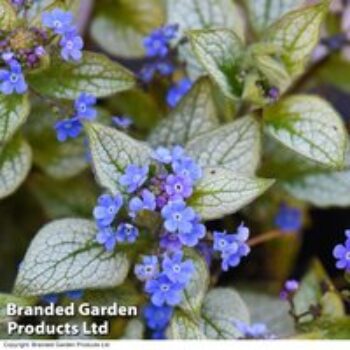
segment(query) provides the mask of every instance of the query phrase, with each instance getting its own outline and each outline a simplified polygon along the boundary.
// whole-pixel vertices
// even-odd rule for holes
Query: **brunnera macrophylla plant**
[[[268,191],[277,190],[319,206],[348,206],[350,202],[345,190],[349,175],[348,136],[340,116],[327,101],[304,92],[300,87],[310,68],[310,57],[319,39],[321,26],[328,11],[329,0],[306,6],[304,1],[244,1],[250,28],[246,29],[237,3],[229,0],[181,0],[120,2],[121,11],[110,11],[114,4],[100,5],[92,24],[91,36],[108,54],[134,58],[145,56],[148,60],[135,75],[103,55],[85,51],[74,15],[78,1],[49,1],[46,7],[28,1],[20,2],[0,0],[1,50],[0,91],[0,198],[12,194],[24,180],[31,166],[32,150],[18,131],[28,117],[30,106],[38,112],[44,103],[55,112],[55,118],[44,117],[46,111],[38,113],[39,124],[49,123],[63,152],[55,152],[55,162],[48,163],[30,130],[27,134],[34,148],[34,162],[52,176],[76,174],[90,164],[101,190],[89,219],[67,218],[49,223],[37,233],[20,265],[12,296],[5,297],[18,303],[55,302],[62,298],[87,300],[93,304],[108,304],[116,302],[141,305],[142,317],[129,323],[126,333],[142,328],[137,337],[189,339],[218,339],[291,337],[332,331],[332,327],[346,328],[348,324],[341,298],[317,262],[302,281],[287,281],[281,293],[282,302],[259,295],[216,286],[215,263],[224,271],[235,268],[250,257],[249,253],[264,237],[251,237],[250,229],[242,222],[233,229],[209,230],[207,222],[222,219],[243,209]],[[164,98],[168,113],[141,141],[127,132],[133,120],[120,116],[113,118],[114,127],[106,126],[97,105],[97,100],[138,86],[147,94],[159,79],[168,87]],[[302,224],[301,211],[283,204],[274,222],[279,230],[267,236],[279,237],[287,232],[299,230]],[[333,253],[338,267],[349,273],[349,240],[336,246]],[[73,148],[79,136],[86,137],[87,159]],[[136,20],[125,28],[118,18],[119,13],[132,13]],[[57,160],[66,157],[71,156],[68,172],[57,165]],[[282,312],[270,323],[265,319],[273,310]]]

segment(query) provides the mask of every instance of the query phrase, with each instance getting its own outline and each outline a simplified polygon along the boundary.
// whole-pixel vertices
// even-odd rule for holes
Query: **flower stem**
[[[256,246],[269,241],[273,239],[278,238],[282,235],[282,232],[279,230],[271,230],[273,231],[269,231],[251,239],[247,242],[250,247]]]

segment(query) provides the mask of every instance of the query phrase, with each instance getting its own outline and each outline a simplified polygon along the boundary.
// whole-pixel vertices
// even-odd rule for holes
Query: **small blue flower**
[[[194,219],[193,219],[191,223],[192,225],[192,230],[189,232],[182,232],[178,233],[179,239],[183,245],[190,247],[194,247],[198,244],[200,239],[204,238],[204,237],[206,233],[206,229],[204,225],[201,222],[201,221],[197,214]]]
[[[268,335],[268,330],[266,325],[261,323],[257,323],[250,325],[248,325],[243,322],[239,321],[235,321],[235,324],[237,328],[242,334],[243,337],[249,339],[265,339]]]
[[[97,233],[96,240],[96,241],[104,246],[107,252],[112,252],[114,249],[117,243],[117,238],[116,231],[111,227],[107,227],[100,229],[101,230]]]
[[[59,299],[59,295],[57,294],[47,294],[49,295],[45,295],[41,297],[41,300],[46,303],[49,304],[54,303],[52,304],[56,304],[57,303]]]
[[[116,234],[118,242],[122,242],[133,243],[135,242],[139,235],[139,230],[134,226],[128,223],[123,223],[118,226]]]
[[[12,60],[8,63],[9,65],[9,69],[0,69],[0,91],[5,95],[9,95],[15,93],[20,94],[24,94],[28,89],[28,87],[23,74],[22,73],[22,69],[20,64],[16,60]]]
[[[289,280],[285,282],[283,290],[280,293],[280,299],[284,300],[288,300],[290,296],[295,294],[295,293],[299,288],[299,282],[295,280]]]
[[[97,112],[95,108],[92,107],[95,106],[96,102],[96,97],[92,95],[84,93],[81,93],[79,97],[75,100],[74,105],[76,113],[76,117],[86,120],[90,120],[90,121],[96,118]]]
[[[179,238],[179,234],[167,232],[163,234],[160,239],[160,246],[161,248],[167,250],[165,251],[172,252],[177,251],[181,249],[183,245],[180,239]]]
[[[234,235],[227,234],[226,231],[222,232],[214,231],[213,234],[214,241],[213,248],[216,251],[218,251],[222,253],[228,249],[232,244],[236,244],[235,241]]]
[[[198,181],[202,176],[202,170],[200,166],[194,161],[189,157],[182,157],[172,163],[172,167],[174,171],[177,175],[179,175],[188,177],[194,182]]]
[[[188,177],[180,175],[175,175],[169,174],[166,180],[165,188],[166,192],[172,200],[177,199],[183,199],[187,198],[191,196],[193,191],[191,179]]]
[[[73,290],[75,291],[70,291],[65,293],[65,294],[69,299],[74,300],[78,300],[82,298],[84,293],[82,290]]]
[[[166,328],[163,329],[154,331],[151,334],[151,339],[156,340],[164,340],[168,339],[166,337]]]
[[[337,244],[333,250],[333,256],[338,260],[336,263],[336,267],[339,269],[344,269],[348,274],[350,271],[350,230],[345,230],[345,234],[347,238],[344,244]]]
[[[195,218],[195,213],[192,208],[186,206],[185,202],[181,200],[177,200],[175,201],[169,201],[167,205],[161,210],[161,216],[165,219],[164,226],[166,230],[173,233],[177,232],[182,233],[190,233],[194,227],[192,222]]]
[[[177,282],[186,285],[191,279],[193,275],[194,271],[194,266],[192,261],[188,259],[189,260],[182,261],[183,257],[183,253],[181,251],[174,253],[170,258],[167,254],[164,258],[162,265],[163,272],[171,281],[175,283]]]
[[[147,179],[149,170],[148,166],[139,167],[135,165],[131,164],[132,165],[128,165],[125,171],[124,175],[120,176],[119,183],[123,186],[127,187],[127,193],[131,193],[135,192],[138,188],[142,186]]]
[[[144,189],[141,194],[141,198],[139,197],[133,197],[129,203],[130,217],[135,217],[138,212],[144,210],[154,211],[156,208],[156,199],[153,193],[146,189]]]
[[[164,147],[158,147],[153,153],[151,157],[161,163],[165,164],[169,164],[171,163],[173,158],[170,150]]]
[[[182,98],[190,90],[192,86],[192,82],[187,78],[184,78],[170,88],[167,94],[167,102],[170,107],[175,107]]]
[[[293,231],[299,231],[302,225],[302,214],[300,209],[288,206],[286,203],[282,203],[278,212],[275,218],[275,225],[282,231],[288,232]]]
[[[79,136],[83,128],[81,123],[79,119],[75,117],[73,118],[72,118],[56,122],[55,127],[57,138],[60,142],[64,142],[65,141],[69,138],[75,138]]]
[[[14,58],[14,56],[15,56],[13,52],[7,51],[9,52],[5,52],[1,54],[1,57],[3,61],[7,64],[11,62]]]
[[[61,51],[61,57],[66,61],[72,60],[73,61],[80,61],[82,57],[82,51],[84,44],[83,40],[79,34],[74,30],[67,33],[62,37],[60,41]]]
[[[53,30],[56,34],[63,35],[67,33],[68,32],[72,31],[73,14],[71,12],[67,12],[57,8],[56,8],[50,12],[44,12],[42,15],[42,22],[44,26],[49,28]]]
[[[122,129],[128,129],[133,123],[132,119],[128,117],[118,116],[112,118],[113,123],[119,128]]]
[[[114,196],[106,194],[99,196],[97,205],[94,209],[93,214],[98,226],[102,228],[111,225],[123,204],[123,200],[122,195],[118,194]]]
[[[164,274],[160,274],[157,278],[147,281],[145,287],[145,291],[149,294],[151,294],[151,300],[154,305],[158,306],[162,306],[165,304],[172,306],[174,306],[180,303],[182,299],[182,295],[183,285],[179,283],[174,283]]]
[[[170,62],[166,60],[161,60],[156,62],[152,63],[145,64],[142,68],[139,75],[141,80],[146,83],[150,83],[154,77],[157,72],[160,76],[170,76],[175,70],[175,66]]]
[[[137,278],[141,281],[145,281],[149,280],[153,278],[158,274],[159,270],[159,265],[157,256],[144,256],[143,259],[142,263],[140,264],[135,265],[134,272]]]
[[[163,330],[168,324],[172,316],[173,312],[173,308],[169,306],[159,306],[161,307],[151,304],[153,303],[150,303],[144,308],[143,313],[144,317],[146,321],[147,326],[151,329],[156,330]]]

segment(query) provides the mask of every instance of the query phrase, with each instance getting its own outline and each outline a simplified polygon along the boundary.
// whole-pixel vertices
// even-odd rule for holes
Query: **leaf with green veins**
[[[184,311],[192,313],[196,313],[200,312],[200,308],[206,293],[209,286],[209,281],[210,277],[209,274],[208,267],[205,260],[195,251],[191,249],[186,249],[184,252],[184,259],[191,259],[193,263],[195,270],[193,274],[189,283],[185,289],[183,293],[183,300],[178,307]]]
[[[36,301],[37,303],[37,298],[33,297],[20,297],[10,294],[8,294],[0,293],[0,322],[1,324],[2,320],[7,318],[7,305],[11,303],[12,304],[14,304],[18,306],[30,306],[35,305]]]
[[[68,180],[57,180],[38,174],[39,175],[32,176],[29,182],[29,187],[34,196],[41,205],[42,208],[50,219],[55,219],[76,216],[80,217],[91,218],[92,212],[95,205],[98,194],[97,186],[85,176],[74,177]]]
[[[14,9],[7,0],[0,0],[0,30],[11,30],[14,25],[16,21],[16,14]]]
[[[205,220],[217,219],[236,212],[254,200],[272,186],[275,180],[256,178],[251,178],[235,174],[230,170],[225,168],[216,167],[212,168],[205,168],[203,177],[196,186],[194,193],[189,203],[201,216]]]
[[[268,30],[265,36],[265,40],[278,46],[283,50],[281,57],[291,75],[299,75],[303,70],[308,59],[318,42],[320,34],[320,27],[329,4],[324,3],[320,3],[308,7],[293,11],[288,13],[272,26]]]
[[[59,56],[53,56],[50,67],[38,73],[32,74],[27,77],[30,86],[43,95],[55,98],[76,99],[82,91],[99,97],[103,97],[133,88],[135,85],[135,78],[132,73],[117,63],[113,62],[103,55],[91,52],[84,52],[82,60],[77,63],[64,62]]]
[[[94,40],[108,53],[117,56],[138,58],[144,56],[143,38],[155,29],[161,26],[164,21],[164,16],[162,4],[159,0],[145,0],[141,1],[119,0],[115,1],[107,0],[100,0],[97,4],[96,14],[91,26],[91,34]]]
[[[0,148],[0,199],[7,197],[17,190],[17,189],[25,180],[30,170],[32,163],[32,152],[30,146],[20,137],[17,136],[8,143]]]
[[[195,29],[227,28],[232,30],[244,41],[244,23],[240,14],[238,8],[232,0],[166,0],[168,24],[176,23],[179,24],[180,37],[186,35],[187,31]],[[194,56],[189,44],[184,44],[179,47],[179,54],[182,60],[186,61],[186,66],[188,73],[192,80],[195,80],[204,73],[203,69]]]
[[[29,114],[30,110],[30,106],[29,102],[28,95],[19,95],[15,94],[11,95],[6,95],[0,94],[0,145],[7,142],[15,133],[21,125],[23,125],[27,118]]]
[[[150,162],[151,149],[145,144],[133,139],[127,135],[115,129],[97,124],[92,124],[88,123],[85,125],[87,132],[91,151],[92,161],[96,177],[101,186],[107,189],[113,193],[126,191],[119,185],[119,178],[128,164],[133,164],[143,166]]]
[[[264,110],[264,118],[266,125],[266,131],[273,137],[294,151],[306,157],[332,168],[340,168],[344,166],[345,153],[348,143],[346,131],[340,116],[327,102],[318,97],[314,96],[299,95],[287,98],[272,106],[268,107]]]
[[[169,338],[176,339],[233,339],[237,338],[241,335],[236,328],[235,322],[240,321],[249,324],[250,320],[248,308],[238,293],[234,290],[230,288],[216,288],[209,292],[204,299],[202,308],[200,314],[178,310],[175,311],[167,333]]]
[[[261,138],[260,126],[253,116],[247,116],[224,125],[217,129],[196,138],[187,145],[186,149],[190,156],[194,158],[201,167],[209,167],[220,166],[231,170],[238,174],[250,175],[254,174],[258,166],[260,158]]]
[[[250,22],[254,29],[258,33],[263,33],[268,27],[287,13],[305,4],[305,0],[248,0],[247,3]]]
[[[81,289],[95,289],[110,288],[120,285],[126,278],[129,268],[129,263],[125,253],[106,252],[103,246],[96,242],[96,228],[95,223],[88,220],[78,219],[63,219],[52,222],[41,229],[31,243],[19,270],[14,289],[14,294],[25,296],[43,295]]]
[[[243,44],[239,37],[234,32],[227,29],[214,29],[210,30],[196,30],[188,32],[192,48],[197,58],[200,63],[220,88],[226,97],[233,99],[235,99],[241,95],[243,88],[243,83],[241,80],[239,75],[240,71],[239,63],[240,55],[243,49]]]
[[[151,133],[149,137],[150,144],[154,147],[161,145],[167,146],[178,145],[185,145],[194,138],[211,130],[218,125],[218,120],[212,93],[212,89],[210,81],[206,78],[199,79],[191,90],[181,101],[174,110],[171,111],[170,115],[157,126]]]

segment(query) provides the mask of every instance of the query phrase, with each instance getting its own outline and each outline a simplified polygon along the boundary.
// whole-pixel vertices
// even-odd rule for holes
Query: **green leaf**
[[[334,320],[321,320],[304,325],[301,330],[306,334],[301,334],[296,338],[301,339],[317,339],[332,340],[337,339],[350,340],[350,317],[345,317]]]
[[[97,11],[91,27],[91,34],[94,40],[101,46],[103,50],[110,54],[117,56],[132,57],[140,57],[144,55],[143,38],[147,35],[154,29],[161,26],[164,21],[163,9],[159,0],[145,0],[141,1],[119,0],[112,1],[110,0],[99,0],[97,6]]]
[[[86,128],[89,140],[93,165],[97,179],[102,186],[113,193],[118,192],[125,192],[125,190],[120,186],[118,181],[120,176],[124,171],[125,167],[130,164],[135,164],[141,166],[146,165],[150,160],[150,156],[151,152],[147,145],[133,139],[125,134],[114,129],[97,124],[86,124]]]
[[[4,146],[0,147],[0,199],[1,199],[10,195],[17,190],[17,189],[23,182],[27,176],[31,167],[32,158],[32,154],[31,150],[29,146],[24,140],[19,137],[16,137]]]
[[[30,106],[29,102],[28,95],[19,95],[15,94],[6,96],[7,95],[0,94],[0,145],[7,142],[14,134],[17,130],[25,121],[28,115],[30,110]]]
[[[242,94],[242,83],[239,76],[240,69],[239,64],[239,57],[243,49],[243,45],[239,37],[232,31],[225,29],[215,29],[211,30],[196,30],[189,32],[190,41],[194,52],[198,60],[211,77],[221,89],[226,97],[234,99]]]
[[[0,293],[0,323],[5,319],[11,316],[7,316],[7,305],[11,303],[11,304],[15,304],[18,306],[31,306],[35,304],[37,300],[37,298],[33,297],[19,297],[14,295],[8,294]]]
[[[298,95],[290,97],[264,110],[264,117],[267,132],[276,139],[294,151],[306,157],[325,165],[335,168],[341,168],[344,164],[345,153],[348,142],[347,138],[347,134],[340,116],[327,102],[315,96]]]
[[[248,0],[247,3],[251,25],[252,25],[256,32],[261,33],[269,26],[279,19],[284,15],[290,11],[295,9],[301,5],[305,4],[305,0]]]
[[[82,219],[63,219],[50,223],[40,230],[31,243],[19,270],[14,289],[15,294],[26,296],[41,295],[56,293],[80,289],[94,289],[111,288],[121,284],[126,278],[129,268],[129,263],[124,253],[106,252],[103,246],[95,241],[96,233],[95,223]]]
[[[189,204],[201,215],[204,220],[217,219],[229,214],[234,213],[252,201],[267,190],[274,182],[274,180],[257,178],[250,178],[235,174],[231,170],[223,168],[205,168],[204,175],[196,187],[193,197],[190,199]]]
[[[58,56],[53,57],[49,68],[27,77],[30,84],[35,90],[44,95],[56,98],[76,99],[82,91],[100,97],[111,95],[134,87],[135,81],[133,74],[117,63],[113,62],[103,55],[90,52],[85,52],[81,61],[77,63],[71,63],[65,62]]]
[[[260,160],[261,136],[259,123],[251,116],[247,116],[232,122],[224,125],[195,139],[186,146],[188,152],[198,163],[201,167],[210,167],[219,166],[229,169],[238,174],[253,175],[256,170]]]
[[[68,180],[56,180],[39,174],[30,178],[29,184],[30,189],[40,204],[42,208],[50,219],[55,219],[74,216],[81,217],[91,218],[92,212],[95,205],[98,194],[97,188],[94,185],[90,179],[84,176],[75,177]]]
[[[186,35],[188,30],[199,29],[227,28],[232,30],[244,41],[244,22],[234,1],[230,0],[166,0],[168,24],[178,23],[180,31],[179,37]],[[201,75],[203,75],[203,69],[194,56],[189,44],[184,44],[179,47],[180,58],[185,61],[187,70],[192,80],[196,80]]]
[[[127,325],[123,336],[122,339],[138,340],[142,340],[144,335],[145,330],[145,326],[143,322],[141,320],[137,319],[133,319],[129,321]]]
[[[291,75],[299,75],[303,70],[308,59],[318,42],[320,34],[320,27],[328,6],[324,2],[316,5],[311,6],[290,12],[284,16],[268,30],[265,36],[266,40],[278,46],[283,50],[281,57]]]
[[[14,9],[7,0],[0,0],[0,30],[11,30],[16,21],[16,14]]]
[[[184,291],[183,300],[179,306],[182,310],[187,311],[191,313],[196,313],[200,312],[200,308],[206,293],[209,286],[209,280],[210,278],[208,268],[205,260],[195,251],[191,249],[186,249],[184,253],[184,259],[191,259],[194,265],[195,271],[189,283]]]
[[[161,145],[168,146],[179,144],[180,145],[185,145],[197,136],[201,135],[215,128],[218,124],[217,115],[212,94],[211,82],[207,78],[203,78],[198,80],[191,90],[181,101],[168,117],[161,122],[159,124],[151,133],[149,137],[150,144],[154,147]]]
[[[248,308],[238,293],[232,289],[228,288],[217,288],[210,291],[206,296],[203,302],[203,305],[200,316],[193,313],[186,313],[180,310],[176,310],[170,324],[168,331],[168,337],[175,339],[236,339],[240,334],[236,328],[235,321],[241,321],[248,324],[250,320]]]

